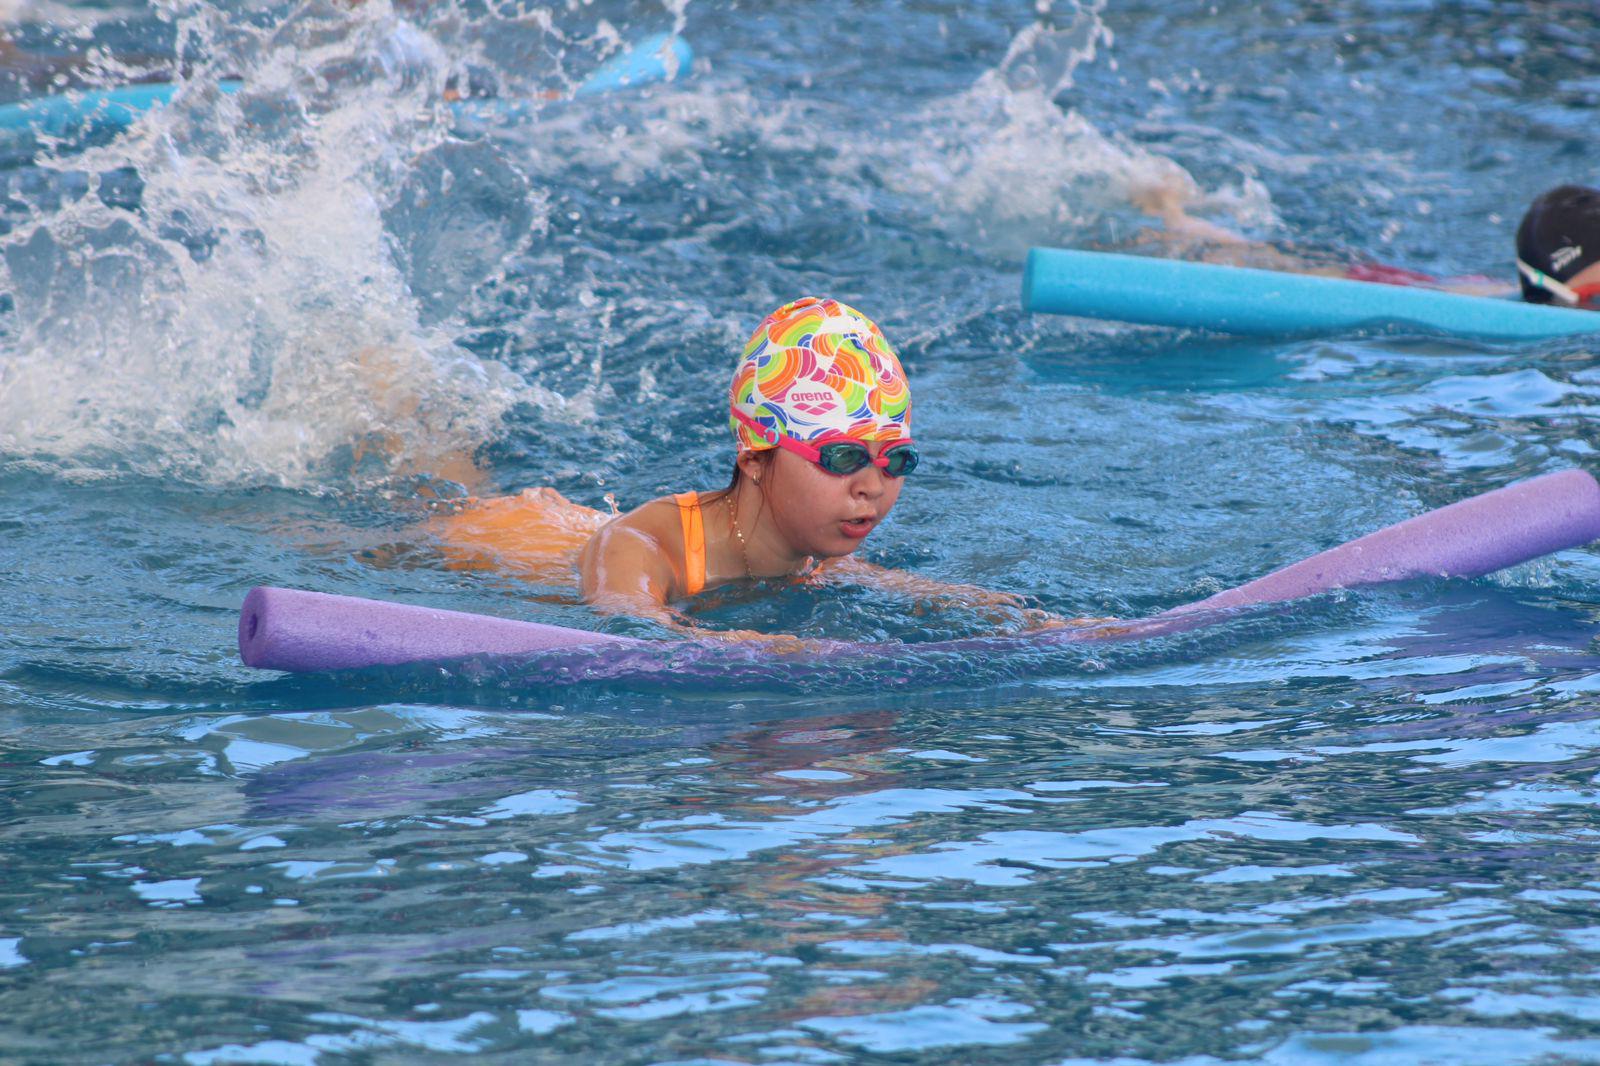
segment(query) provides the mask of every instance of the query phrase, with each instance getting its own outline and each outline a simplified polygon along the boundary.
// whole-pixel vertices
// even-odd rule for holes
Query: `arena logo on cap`
[[[1564,270],[1567,265],[1583,254],[1582,246],[1567,246],[1555,251],[1551,256],[1552,268],[1557,271]]]
[[[796,392],[790,394],[789,399],[794,409],[802,413],[819,416],[837,408],[836,398],[829,392]]]

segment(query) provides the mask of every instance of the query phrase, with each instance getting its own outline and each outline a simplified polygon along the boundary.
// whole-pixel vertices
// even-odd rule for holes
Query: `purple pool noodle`
[[[1473,578],[1557,551],[1600,540],[1600,484],[1585,471],[1569,469],[1498,489],[1418,516],[1341,545],[1237,587],[1167,612],[1166,616],[1296,599],[1335,589],[1432,576]]]
[[[637,646],[636,640],[550,625],[344,596],[260,586],[248,593],[241,610],[238,634],[241,657],[247,666],[296,672],[336,670],[488,655],[526,655],[594,645]]]
[[[1600,538],[1600,483],[1583,471],[1573,470],[1547,475],[1458,502],[1351,541],[1246,584],[1148,618],[1087,629],[1056,629],[1009,638],[970,638],[902,647],[909,654],[981,652],[992,655],[1003,646],[1036,647],[1067,643],[1134,640],[1186,631],[1208,624],[1207,615],[1234,608],[1291,600],[1337,589],[1430,576],[1471,578]],[[719,673],[719,668],[743,668],[754,649],[714,641],[693,643],[643,641],[556,626],[319,593],[261,587],[247,595],[239,622],[239,647],[245,665],[300,673],[487,656],[524,656],[581,649],[610,648],[587,672],[596,676],[622,677],[634,671]],[[879,646],[815,641],[809,660],[896,654]]]

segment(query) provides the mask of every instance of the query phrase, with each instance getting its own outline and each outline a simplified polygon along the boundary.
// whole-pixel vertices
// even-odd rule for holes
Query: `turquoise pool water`
[[[1593,463],[1600,379],[1588,341],[1509,345],[1383,335],[1267,343],[1023,316],[1016,303],[1027,244],[1126,244],[1146,224],[1127,198],[1153,179],[1193,181],[1196,213],[1280,244],[1444,273],[1508,273],[1511,233],[1527,199],[1556,180],[1591,181],[1600,30],[1587,3],[1065,4],[818,4],[444,5],[418,17],[419,46],[385,6],[52,7],[62,32],[24,28],[31,50],[183,55],[192,90],[115,141],[5,146],[0,437],[0,1060],[23,1062],[335,1063],[487,1059],[560,1063],[1512,1063],[1600,1061],[1598,556],[1577,550],[1493,577],[1325,598],[1179,639],[1052,659],[970,658],[821,679],[779,666],[763,678],[543,687],[425,670],[335,679],[254,674],[236,662],[233,625],[244,592],[264,582],[593,627],[586,610],[511,580],[447,569],[415,523],[438,483],[393,472],[380,444],[399,439],[413,460],[475,448],[493,489],[549,484],[594,506],[725,481],[728,455],[719,401],[731,354],[760,315],[795,294],[826,291],[875,314],[899,345],[915,384],[925,468],[865,551],[878,562],[1031,594],[1056,611],[1130,616],[1179,604],[1397,519],[1540,472]],[[455,130],[435,96],[450,68],[512,96],[572,85],[613,41],[676,27],[695,44],[693,76],[647,93],[547,105],[517,126]],[[984,621],[841,592],[730,593],[702,607],[711,621],[868,640],[920,640],[980,632]],[[377,404],[360,382],[362,356],[408,387],[405,403]],[[207,88],[226,74],[257,87],[227,100]]]

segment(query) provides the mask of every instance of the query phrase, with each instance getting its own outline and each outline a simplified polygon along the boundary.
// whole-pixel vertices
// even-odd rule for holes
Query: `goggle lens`
[[[845,476],[853,474],[874,462],[869,449],[861,443],[845,441],[838,441],[822,445],[818,449],[818,465],[831,474]],[[914,445],[908,443],[895,445],[885,449],[881,457],[883,469],[888,476],[897,478],[906,476],[915,470],[919,461],[919,455]]]
[[[889,461],[884,471],[891,477],[903,477],[910,474],[917,468],[920,457],[915,445],[907,444],[886,449],[883,457]]]

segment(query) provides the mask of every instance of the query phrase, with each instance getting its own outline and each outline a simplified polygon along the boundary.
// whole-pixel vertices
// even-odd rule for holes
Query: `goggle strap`
[[[1532,285],[1550,293],[1569,305],[1580,306],[1584,301],[1583,297],[1572,288],[1518,258],[1516,262],[1519,273]]]
[[[865,449],[865,445],[858,441],[849,440],[837,441],[826,441],[821,445],[815,445],[780,433],[776,430],[763,425],[735,406],[730,405],[730,411],[734,418],[760,437],[764,442],[776,447],[783,446],[785,441],[801,449],[800,453],[814,463],[820,459],[820,447],[830,443],[843,443],[856,445]],[[890,442],[885,452],[899,445],[910,445],[914,443],[910,438]],[[887,468],[887,460],[881,456],[877,459],[872,459],[869,452],[869,463],[882,467]],[[813,455],[804,455],[810,451]]]

